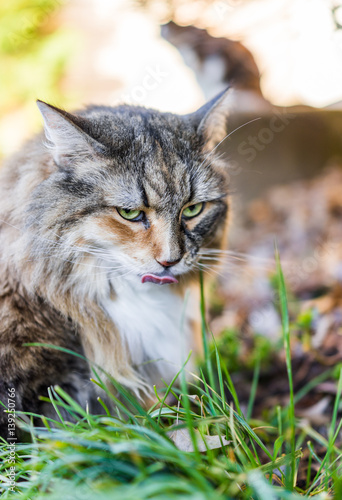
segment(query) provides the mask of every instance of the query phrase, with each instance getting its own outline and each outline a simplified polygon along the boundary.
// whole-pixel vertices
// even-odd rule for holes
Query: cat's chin
[[[149,282],[154,283],[160,285],[170,284],[174,283],[178,283],[178,281],[170,271],[165,271],[164,273],[159,275],[150,273],[146,274],[142,276],[141,281],[143,283]]]

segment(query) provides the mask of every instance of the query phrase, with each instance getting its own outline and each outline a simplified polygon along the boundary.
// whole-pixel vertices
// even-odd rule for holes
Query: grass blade
[[[287,306],[287,297],[284,277],[281,266],[279,253],[276,247],[275,253],[278,283],[278,290],[281,314],[283,339],[285,349],[286,363],[289,387],[290,399],[288,411],[289,427],[289,448],[292,455],[291,471],[290,474],[286,474],[287,487],[292,491],[294,487],[296,465],[295,460],[295,413],[294,396],[293,381],[291,357],[290,332],[288,307]]]

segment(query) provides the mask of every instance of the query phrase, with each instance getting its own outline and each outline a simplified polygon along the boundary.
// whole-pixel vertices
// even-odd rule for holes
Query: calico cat
[[[194,345],[192,322],[199,303],[189,303],[184,314],[184,292],[197,277],[200,254],[206,246],[220,247],[227,224],[228,173],[225,164],[216,156],[216,145],[224,138],[229,92],[224,92],[196,112],[182,116],[124,105],[116,107],[90,106],[74,115],[38,100],[38,106],[44,119],[45,133],[32,140],[3,166],[0,173],[0,398],[7,407],[8,393],[15,388],[16,409],[50,416],[52,407],[42,402],[38,396],[47,396],[47,387],[58,384],[83,406],[95,404],[96,396],[88,364],[79,357],[48,347],[22,345],[29,343],[52,344],[81,354],[101,367],[129,390],[144,395],[154,384],[161,385],[161,377],[169,383]],[[7,413],[0,411],[0,434],[7,437]]]

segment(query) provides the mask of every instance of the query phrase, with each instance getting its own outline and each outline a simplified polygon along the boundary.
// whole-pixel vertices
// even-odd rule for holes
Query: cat
[[[192,114],[179,115],[126,105],[114,107],[91,106],[74,114],[37,100],[46,131],[30,141],[2,167],[0,175],[0,400],[7,406],[9,394],[15,394],[16,410],[56,417],[52,406],[42,401],[39,396],[47,396],[48,387],[58,384],[84,407],[96,408],[96,385],[90,382],[91,370],[83,356],[107,372],[126,388],[145,399],[152,386],[170,382],[195,344],[193,326],[199,303],[184,302],[185,291],[198,279],[199,257],[206,247],[221,247],[227,226],[229,177],[226,164],[216,155],[217,145],[225,138],[228,103],[231,95],[228,89]],[[0,435],[7,437],[7,412],[0,411]],[[22,345],[28,343],[54,344],[62,349]],[[78,357],[65,352],[63,348],[82,355]]]

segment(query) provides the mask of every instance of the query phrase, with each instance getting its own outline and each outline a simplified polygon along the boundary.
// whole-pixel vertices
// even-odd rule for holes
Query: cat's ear
[[[192,114],[192,119],[197,130],[197,134],[201,137],[204,142],[205,146],[208,150],[212,150],[217,145],[224,139],[227,133],[227,122],[230,110],[232,106],[233,90],[228,88],[219,94],[199,109],[199,110]]]
[[[86,132],[89,127],[89,122],[84,118],[70,114],[65,111],[48,104],[37,99],[37,105],[44,119],[44,126],[47,143],[46,145],[52,150],[53,157],[57,165],[63,168],[68,168],[74,163],[93,157],[95,153],[105,154],[105,147],[94,139]]]

